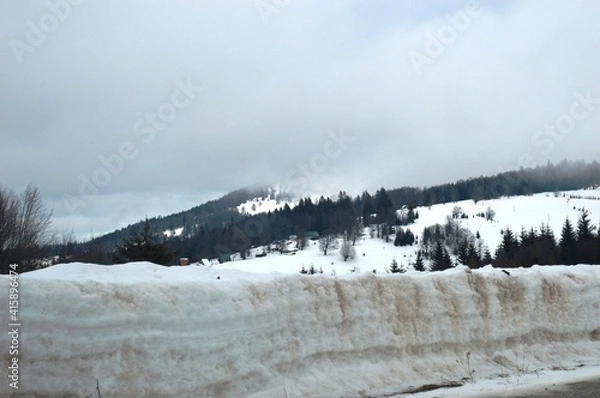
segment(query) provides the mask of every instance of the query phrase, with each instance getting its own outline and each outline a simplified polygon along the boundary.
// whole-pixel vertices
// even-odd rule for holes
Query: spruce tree
[[[595,228],[591,223],[589,219],[589,212],[585,209],[580,212],[578,220],[577,229],[577,241],[583,241],[593,238]]]
[[[467,253],[467,263],[466,265],[473,269],[481,267],[481,261],[482,261],[475,245],[473,242],[470,242],[468,246]]]
[[[469,263],[469,246],[467,242],[463,241],[459,243],[458,252],[458,256],[457,260],[459,264],[466,265],[470,264]]]
[[[450,256],[446,248],[442,246],[442,244],[438,242],[433,256],[433,260],[432,271],[442,271],[453,267],[452,261]]]
[[[168,265],[176,254],[176,252],[170,250],[167,244],[164,240],[157,243],[151,231],[148,219],[146,219],[141,233],[135,226],[131,229],[129,238],[125,239],[122,244],[117,245],[117,251],[112,259],[116,263],[123,263],[137,261],[147,261],[162,265]]]
[[[494,261],[491,255],[489,248],[486,246],[484,250],[484,252],[482,260],[483,265],[490,265]]]
[[[403,244],[402,245],[404,238],[404,231],[402,228],[398,228],[396,234],[396,236],[394,242],[394,246],[402,246]]]
[[[555,238],[554,233],[550,226],[546,224],[542,224],[540,231],[539,242],[536,246],[536,250],[534,252],[534,256],[538,258],[537,264],[551,265],[557,264],[558,253],[558,249]]]
[[[594,234],[595,226],[591,224],[588,211],[584,209],[580,212],[577,227],[577,262],[589,264],[593,263],[595,259],[595,249]]]
[[[508,227],[502,231],[502,239],[501,243],[496,252],[496,260],[494,265],[507,266],[515,266],[515,256],[519,247],[519,243],[514,234]]]
[[[598,232],[596,235],[596,240],[595,238],[596,244],[596,250],[594,258],[594,264],[600,264],[600,225],[598,228]]]
[[[365,191],[361,196],[363,221],[364,225],[369,225],[371,222],[371,216],[376,210],[372,197],[369,193]]]
[[[443,254],[442,258],[443,260],[442,264],[445,270],[453,267],[454,265],[452,261],[452,259],[447,249],[444,246],[443,250]]]
[[[376,193],[375,198],[375,205],[377,214],[376,218],[377,222],[382,223],[390,223],[395,221],[395,216],[393,208],[393,204],[384,188],[380,188]]]
[[[576,263],[576,246],[577,244],[576,235],[570,220],[566,218],[561,232],[561,236],[559,244],[559,260],[560,264],[568,265],[572,265]]]
[[[414,268],[417,271],[421,272],[425,271],[425,267],[423,259],[421,250],[418,250],[417,252],[417,256],[415,261]]]
[[[389,269],[391,273],[399,273],[402,271],[398,264],[394,256],[391,263]]]

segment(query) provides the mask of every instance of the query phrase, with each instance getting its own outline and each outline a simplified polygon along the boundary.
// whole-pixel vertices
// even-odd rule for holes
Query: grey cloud
[[[343,129],[356,139],[341,156],[328,160],[327,170],[312,175],[307,190],[346,190],[355,193],[384,186],[427,185],[567,158],[593,159],[600,112],[594,109],[546,153],[547,145],[531,139],[534,134],[569,110],[576,94],[588,91],[600,99],[598,29],[600,5],[589,0],[576,7],[561,1],[481,2],[481,13],[417,74],[408,54],[412,51],[427,55],[428,40],[449,23],[448,17],[464,10],[467,2],[382,2],[376,7],[368,2],[292,2],[264,23],[253,1],[224,2],[90,1],[72,7],[71,14],[18,64],[8,41],[25,39],[28,19],[35,22],[49,10],[46,2],[11,3],[0,17],[0,41],[5,44],[0,51],[0,110],[0,182],[18,190],[30,182],[41,188],[61,227],[72,222],[81,235],[115,228],[144,216],[183,210],[198,200],[256,183],[285,184],[299,164],[305,164],[322,152],[330,131]],[[135,131],[136,122],[170,101],[177,79],[202,86],[202,91],[147,143]],[[129,141],[137,152],[88,202],[71,214],[64,205],[64,195],[78,196],[82,177],[90,180],[99,168],[105,167],[100,159],[114,155]]]

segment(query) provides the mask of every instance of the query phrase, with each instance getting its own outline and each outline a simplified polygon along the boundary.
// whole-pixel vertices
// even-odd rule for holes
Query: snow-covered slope
[[[454,220],[474,233],[479,232],[483,243],[494,253],[501,240],[501,230],[508,227],[517,234],[523,229],[539,228],[542,223],[548,225],[554,232],[556,239],[560,238],[561,228],[567,216],[575,226],[581,209],[585,209],[589,212],[592,223],[597,226],[600,219],[600,189],[589,189],[556,193],[544,193],[528,196],[507,197],[498,199],[475,202],[471,200],[434,205],[429,207],[419,207],[415,209],[419,216],[415,223],[403,228],[411,230],[417,237],[422,236],[424,228],[438,223],[443,225],[447,217],[451,215],[454,208],[458,206],[468,218]],[[222,268],[264,273],[274,272],[297,273],[302,267],[309,268],[312,264],[317,270],[321,269],[327,274],[346,274],[357,268],[363,271],[374,271],[385,274],[393,258],[402,266],[410,271],[419,246],[395,247],[392,239],[387,244],[381,239],[371,236],[367,227],[364,236],[358,240],[355,247],[357,256],[353,261],[344,262],[335,249],[325,257],[319,250],[316,242],[310,242],[307,248],[292,255],[273,253],[261,258],[250,257],[242,261],[239,256],[233,256],[238,260],[217,266]],[[490,221],[476,215],[487,212],[488,207],[495,211],[495,218]],[[252,252],[262,252],[261,248]]]
[[[247,215],[253,215],[270,212],[284,208],[286,204],[291,208],[297,205],[299,201],[293,198],[296,196],[281,186],[271,186],[271,187],[263,189],[263,194],[239,204],[236,208],[239,213]]]
[[[96,379],[103,397],[140,397],[163,396],[192,397],[283,397],[307,397],[375,396],[442,380],[459,380],[467,375],[455,360],[465,361],[467,351],[477,380],[515,372],[520,365],[532,369],[597,363],[600,356],[600,266],[546,267],[512,270],[510,277],[497,269],[487,268],[471,272],[463,268],[440,273],[393,275],[356,274],[341,276],[313,275],[251,274],[206,267],[161,267],[143,262],[109,267],[85,264],[59,265],[20,276],[21,317],[19,365],[21,379],[18,393],[39,396],[96,396]],[[0,295],[7,297],[7,276],[0,276]],[[0,383],[0,396],[15,393],[6,382]],[[0,346],[9,347],[9,334],[0,332]],[[5,373],[10,359],[4,351],[2,367]]]
[[[167,237],[172,237],[181,236],[183,232],[184,228],[182,227],[171,230],[166,230],[162,233]]]
[[[237,206],[237,209],[239,213],[247,215],[254,215],[262,213],[273,212],[273,211],[283,209],[287,203],[291,208],[295,206],[295,202],[289,202],[277,200],[278,199],[260,197],[249,200]]]
[[[505,197],[497,199],[480,201],[476,203],[472,200],[440,204],[429,207],[417,207],[419,218],[411,229],[413,233],[420,235],[425,227],[438,223],[443,224],[446,217],[451,215],[455,206],[460,207],[469,218],[456,220],[473,232],[479,231],[483,239],[493,254],[500,242],[502,229],[508,227],[517,234],[524,228],[528,231],[531,227],[538,228],[543,223],[549,226],[554,232],[556,239],[560,238],[561,229],[566,217],[570,219],[572,225],[576,225],[580,209],[586,209],[590,214],[590,219],[596,227],[600,219],[600,189],[587,189],[585,190],[569,191],[553,193],[543,193],[526,196]],[[488,221],[476,214],[484,213],[489,206],[496,213],[493,221]]]

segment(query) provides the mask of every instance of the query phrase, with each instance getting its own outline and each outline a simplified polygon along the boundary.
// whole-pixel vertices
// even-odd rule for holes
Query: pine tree
[[[539,264],[550,265],[557,264],[558,256],[558,249],[555,238],[553,230],[547,225],[542,224],[538,241],[535,246],[534,255],[538,261],[535,261]]]
[[[401,273],[402,271],[398,264],[394,256],[391,263],[389,269],[391,273]]]
[[[482,260],[483,265],[490,265],[494,261],[491,255],[489,248],[486,246],[484,250],[484,252]]]
[[[396,232],[396,236],[394,241],[394,245],[397,246],[406,246],[411,245],[414,243],[415,239],[414,235],[409,229],[405,230],[402,228],[398,228]]]
[[[589,212],[585,209],[580,212],[578,220],[577,229],[577,241],[584,241],[593,238],[594,232],[595,227],[591,223],[589,219]]]
[[[414,268],[417,271],[421,272],[425,271],[425,267],[423,259],[421,250],[418,250],[417,252],[417,256],[415,261]]]
[[[404,236],[404,232],[402,228],[398,228],[396,232],[396,234],[394,242],[394,246],[400,246]]]
[[[131,230],[129,238],[124,240],[122,244],[117,246],[117,252],[112,259],[116,263],[121,263],[137,261],[147,261],[162,265],[167,265],[177,253],[170,250],[167,244],[164,240],[158,243],[155,242],[156,240],[151,231],[148,219],[146,218],[142,232],[138,231],[137,227],[134,226]]]
[[[580,212],[577,227],[577,262],[582,263],[590,264],[594,262],[596,249],[595,251],[594,234],[595,226],[590,223],[588,211],[584,209]]]
[[[467,253],[467,263],[466,265],[473,269],[478,268],[482,266],[480,256],[474,243],[470,242],[468,246]]]
[[[559,244],[559,263],[566,265],[572,265],[576,263],[576,248],[577,242],[575,232],[569,219],[566,218],[561,232],[561,236]]]
[[[519,242],[515,237],[512,231],[507,227],[506,229],[502,231],[502,239],[501,243],[496,252],[496,260],[494,265],[509,266],[514,266],[515,262],[514,260],[519,246]]]
[[[442,266],[446,269],[452,268],[454,265],[451,257],[447,249],[444,246],[442,254]]]
[[[433,259],[432,271],[442,271],[453,267],[452,261],[450,256],[446,248],[441,245],[443,244],[438,243],[435,250],[434,254]]]
[[[595,241],[596,241],[596,252],[594,258],[594,264],[600,264],[600,225],[598,228],[598,233],[597,233]]]
[[[463,241],[459,243],[457,258],[458,263],[464,265],[468,265],[469,263],[469,246],[467,242]]]
[[[365,190],[361,196],[363,221],[364,225],[369,225],[371,222],[371,215],[376,211],[372,196],[367,192]]]
[[[395,220],[393,205],[385,189],[381,188],[376,192],[375,199],[375,203],[377,215],[376,218],[377,222],[382,223],[390,223]]]

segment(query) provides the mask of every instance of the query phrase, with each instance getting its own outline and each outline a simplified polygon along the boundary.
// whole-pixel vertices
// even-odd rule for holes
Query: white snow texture
[[[522,362],[532,369],[554,364],[563,366],[596,361],[600,356],[600,266],[560,266],[510,270],[511,276],[490,267],[475,271],[459,268],[444,272],[377,275],[370,273],[336,276],[319,275],[309,276],[273,274],[255,275],[238,271],[199,267],[162,267],[145,262],[107,267],[78,263],[51,267],[19,276],[21,321],[19,358],[20,382],[18,391],[11,389],[6,381],[0,384],[0,395],[96,397],[96,379],[104,397],[284,397],[309,397],[374,396],[443,380],[460,380],[468,375],[457,363],[469,352],[476,379],[490,378],[512,371]],[[1,297],[7,297],[7,276],[0,277]],[[0,347],[9,346],[8,332],[0,333]],[[8,350],[2,349],[4,374],[9,364]]]

